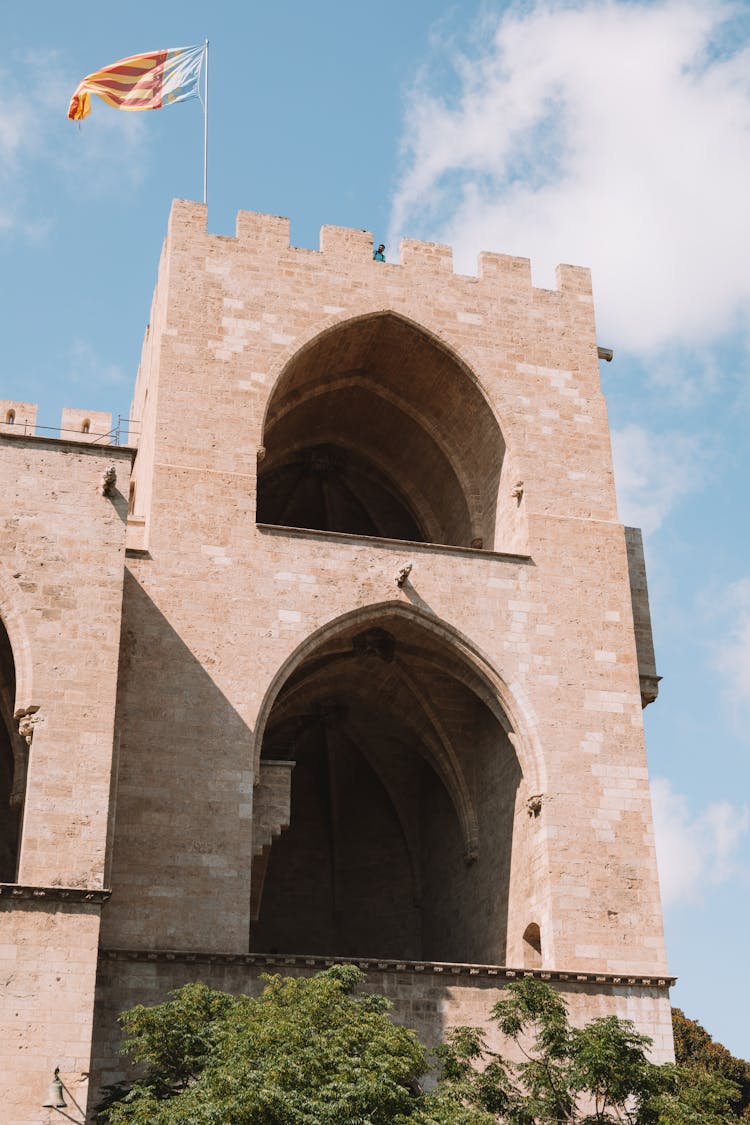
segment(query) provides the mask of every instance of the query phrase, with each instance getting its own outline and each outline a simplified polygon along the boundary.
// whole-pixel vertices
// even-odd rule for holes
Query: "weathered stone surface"
[[[669,1003],[641,710],[643,676],[655,676],[644,571],[616,513],[607,415],[600,384],[589,274],[572,266],[559,267],[557,291],[533,289],[528,260],[485,253],[478,278],[455,275],[448,247],[406,241],[399,264],[373,262],[369,233],[324,227],[319,252],[290,247],[287,220],[241,211],[235,239],[207,234],[203,206],[179,201],[173,207],[131,410],[138,447],[130,480],[131,451],[21,436],[0,423],[0,616],[8,637],[0,683],[15,703],[0,709],[32,734],[18,878],[26,887],[113,888],[107,904],[0,899],[11,947],[35,949],[14,979],[9,1005],[67,971],[63,946],[80,968],[82,982],[38,1040],[35,1001],[28,999],[24,1082],[37,1066],[42,1090],[54,1065],[72,1082],[89,1043],[84,1029],[67,1072],[61,1061],[69,1019],[94,1030],[92,1086],[117,1074],[113,1015],[196,977],[232,990],[256,989],[259,964],[227,959],[274,953],[295,972],[339,956],[404,963],[403,971],[370,970],[370,985],[392,995],[398,1015],[433,1040],[451,1023],[483,1021],[501,985],[468,964],[547,971],[581,1020],[606,1012],[625,1014],[655,1037],[655,1057],[670,1055]],[[37,1096],[19,1094],[12,1125],[36,1123]],[[0,743],[9,803],[15,731]],[[92,1000],[99,913],[101,950],[96,1004]],[[107,496],[103,476],[113,464],[117,480]]]
[[[19,894],[4,886],[0,895],[0,954],[4,965],[0,1009],[3,1120],[10,1125],[30,1125],[40,1120],[40,1107],[55,1066],[60,1066],[64,1081],[85,1105],[100,915],[106,878],[106,846],[112,808],[113,744],[125,543],[125,498],[119,491],[106,498],[100,494],[101,474],[114,460],[126,495],[132,452],[26,436],[17,429],[0,437],[0,615],[11,653],[0,680],[14,687],[12,713],[29,760],[24,790],[17,795],[6,771],[1,816],[8,816],[8,803],[18,796],[23,829],[15,876]],[[8,709],[0,709],[0,737],[10,722]]]

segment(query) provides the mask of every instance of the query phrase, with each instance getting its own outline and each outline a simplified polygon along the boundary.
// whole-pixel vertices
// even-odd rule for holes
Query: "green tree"
[[[509,985],[507,998],[494,1005],[491,1017],[505,1038],[513,1041],[523,1061],[513,1064],[482,1051],[490,1067],[494,1067],[495,1086],[488,1085],[486,1071],[475,1078],[478,1104],[502,1114],[502,1118],[513,1125],[555,1125],[559,1122],[645,1122],[644,1108],[657,1091],[659,1069],[650,1064],[645,1053],[651,1041],[638,1033],[629,1021],[611,1017],[594,1020],[581,1030],[570,1026],[564,1000],[547,983],[529,978]],[[501,1104],[490,1104],[490,1099],[499,1097]],[[448,1071],[443,1080],[451,1082]]]
[[[565,1002],[548,984],[530,978],[512,983],[490,1016],[505,1040],[514,1043],[517,1062],[490,1051],[481,1029],[455,1027],[435,1052],[440,1075],[436,1088],[425,1093],[418,1080],[427,1070],[427,1054],[414,1033],[390,1022],[386,998],[355,992],[365,977],[354,966],[336,966],[311,978],[268,977],[260,997],[233,997],[195,983],[176,991],[166,1003],[149,1008],[138,1006],[121,1015],[126,1052],[144,1074],[131,1088],[114,1090],[98,1118],[109,1125],[498,1125],[723,1125],[740,1120],[732,1107],[742,1107],[741,1083],[749,1068],[711,1040],[701,1026],[676,1015],[678,1066],[656,1066],[647,1059],[650,1040],[625,1019],[597,1018],[581,1029],[570,1025]]]
[[[491,1017],[505,1037],[513,1042],[522,1061],[510,1062],[488,1050],[481,1033],[471,1028],[456,1028],[441,1049],[442,1077],[433,1101],[441,1109],[452,1101],[467,1114],[466,1125],[491,1121],[517,1125],[558,1125],[563,1122],[629,1125],[718,1125],[737,1120],[731,1106],[738,1087],[725,1077],[690,1067],[652,1064],[646,1055],[652,1040],[638,1032],[630,1021],[613,1017],[597,1018],[582,1028],[571,1027],[563,999],[545,982],[526,979],[509,985],[507,998],[494,1006]],[[435,1121],[451,1121],[450,1116],[436,1117]],[[432,1121],[428,1115],[418,1120]]]
[[[734,1110],[739,1117],[750,1121],[750,1063],[733,1056],[727,1048],[713,1040],[701,1024],[687,1017],[680,1008],[672,1008],[672,1017],[676,1063],[685,1069],[694,1070],[723,1079],[736,1085],[739,1090],[732,1100]]]
[[[418,1080],[427,1068],[426,1054],[414,1033],[389,1021],[385,997],[353,994],[364,975],[354,966],[336,966],[311,978],[268,977],[261,997],[231,997],[194,983],[176,991],[168,1002],[151,1008],[138,1006],[121,1015],[126,1053],[146,1070],[144,1078],[101,1110],[99,1119],[113,1125],[337,1125],[383,1125],[410,1120],[409,1113],[422,1094]]]

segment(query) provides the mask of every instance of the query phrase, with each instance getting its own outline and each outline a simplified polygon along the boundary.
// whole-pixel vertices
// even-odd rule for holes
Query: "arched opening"
[[[339,445],[311,445],[290,453],[284,462],[262,477],[263,485],[259,491],[258,522],[399,539],[422,542],[428,537],[404,498],[387,478],[363,458]]]
[[[90,420],[87,419],[82,422],[82,433],[89,434],[90,430]]]
[[[14,410],[8,410],[6,416],[6,423],[10,425],[14,425],[16,416]]]
[[[255,916],[250,948],[266,952],[500,963],[505,959],[513,830],[521,769],[489,686],[450,645],[413,619],[385,611],[374,622],[349,621],[310,652],[284,683],[270,711],[262,744],[260,774],[269,762],[293,762],[289,826],[253,866]]]
[[[523,937],[523,945],[524,967],[533,969],[542,967],[542,952],[540,926],[536,923],[530,923],[526,928]]]
[[[0,882],[15,882],[17,872],[20,830],[26,779],[26,743],[19,733],[14,717],[16,689],[16,674],[12,650],[6,629],[0,619]]]
[[[263,436],[264,458],[259,465],[257,519],[261,523],[470,547],[481,541],[486,548],[494,547],[498,489],[504,453],[503,438],[493,412],[470,371],[455,354],[423,328],[393,313],[383,312],[351,320],[325,332],[297,353],[281,375],[268,405]]]

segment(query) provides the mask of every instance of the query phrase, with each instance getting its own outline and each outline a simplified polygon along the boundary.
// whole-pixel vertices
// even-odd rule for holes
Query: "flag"
[[[202,45],[152,52],[128,57],[87,76],[80,82],[71,99],[67,118],[78,122],[91,113],[90,94],[96,94],[108,104],[118,109],[134,111],[161,108],[199,95],[200,73],[206,47]]]

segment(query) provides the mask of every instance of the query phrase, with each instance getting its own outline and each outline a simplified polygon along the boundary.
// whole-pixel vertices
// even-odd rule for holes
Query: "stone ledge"
[[[0,883],[0,897],[11,900],[56,901],[72,903],[88,903],[103,904],[110,898],[112,893],[110,889],[101,889],[66,887],[47,887],[6,883]]]
[[[55,448],[66,447],[71,447],[77,450],[92,453],[99,453],[108,458],[126,456],[133,461],[138,451],[136,447],[127,445],[101,444],[91,440],[85,440],[19,432],[10,433],[7,428],[0,432],[0,438],[21,443],[25,441],[38,446],[51,446]]]
[[[286,535],[292,538],[308,538],[325,541],[340,542],[347,542],[354,545],[369,544],[379,547],[405,549],[416,552],[432,552],[485,559],[498,559],[512,563],[533,564],[532,556],[526,554],[508,553],[455,545],[412,541],[343,532],[325,531],[257,522],[255,527],[264,534]]]
[[[108,961],[167,962],[254,966],[264,969],[296,968],[322,970],[337,964],[353,964],[365,971],[372,971],[512,980],[523,978],[531,978],[554,982],[619,986],[639,986],[663,989],[671,987],[677,982],[677,977],[654,974],[650,976],[543,969],[512,968],[506,966],[368,958],[336,957],[251,953],[247,954],[217,953],[198,951],[100,949],[100,958]]]

